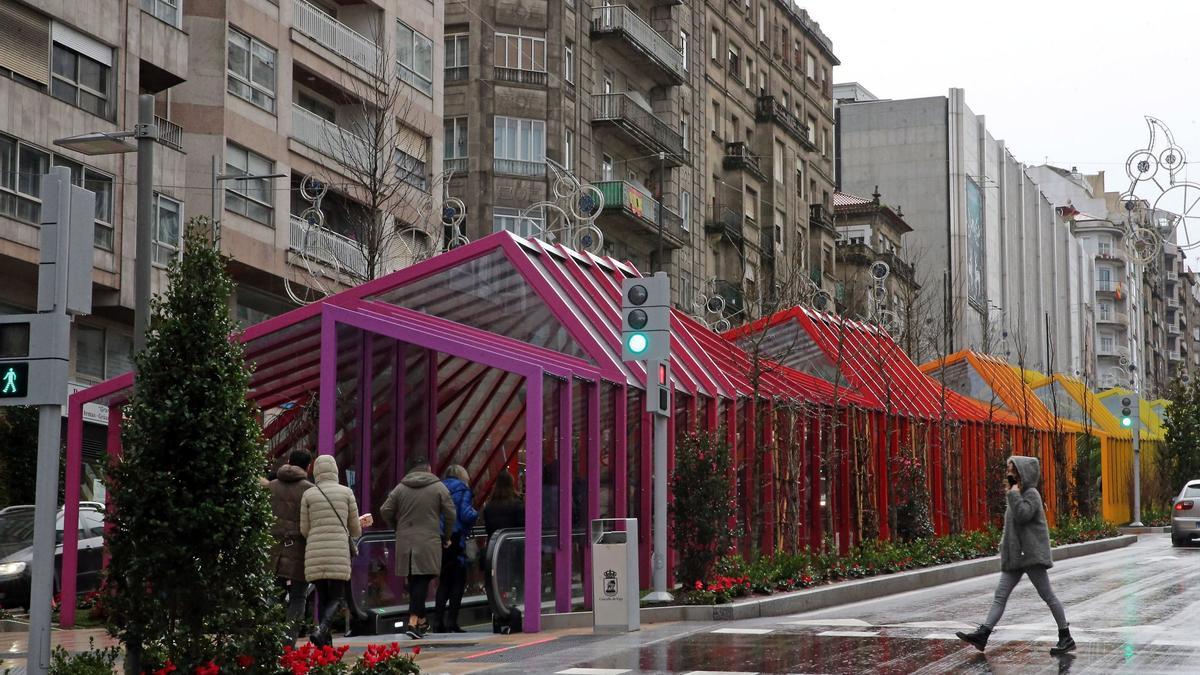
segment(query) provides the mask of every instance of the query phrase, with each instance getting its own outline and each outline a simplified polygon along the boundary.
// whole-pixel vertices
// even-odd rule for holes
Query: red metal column
[[[875,412],[873,416],[876,424],[875,441],[875,457],[877,469],[877,485],[878,497],[876,506],[879,522],[880,539],[890,539],[889,515],[890,501],[889,489],[890,485],[889,458],[894,437],[895,431],[892,426],[890,417],[885,417],[885,413]]]
[[[841,420],[841,425],[836,434],[836,449],[839,459],[839,480],[838,501],[839,545],[840,553],[845,555],[852,544],[851,533],[851,510],[850,467],[849,457],[850,447],[850,435],[849,431],[850,417],[849,410],[843,409],[836,417]]]
[[[824,431],[824,419],[826,410],[822,409],[811,421],[809,444],[808,450],[809,458],[809,487],[810,529],[809,544],[813,549],[820,550],[823,546],[823,516],[821,504],[822,490],[821,480],[822,458],[821,447]]]
[[[762,473],[763,486],[762,515],[763,522],[761,548],[764,554],[768,555],[776,551],[776,522],[777,518],[776,497],[776,488],[777,478],[774,458],[775,450],[775,412],[773,401],[769,400],[764,401],[765,408],[762,443],[765,450],[763,454]]]

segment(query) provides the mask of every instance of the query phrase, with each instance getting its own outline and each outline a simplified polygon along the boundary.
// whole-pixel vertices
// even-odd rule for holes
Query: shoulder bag
[[[347,539],[349,551],[351,558],[357,556],[358,552],[357,545],[351,536],[347,526],[345,522],[341,520],[340,515],[332,502],[328,496],[319,485],[314,484],[314,486],[320,492],[332,509],[339,523],[345,532]]]

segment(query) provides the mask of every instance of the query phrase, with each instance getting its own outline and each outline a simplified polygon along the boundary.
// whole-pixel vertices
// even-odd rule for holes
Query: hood
[[[277,470],[276,478],[281,481],[287,483],[292,483],[301,481],[307,479],[307,472],[302,468],[292,465],[286,465]],[[336,474],[336,465],[335,467],[335,476]]]
[[[315,460],[313,472],[314,478],[316,482],[338,482],[338,467],[336,461],[332,456],[326,455],[322,455]]]
[[[460,490],[469,489],[466,483],[456,478],[447,478],[442,481],[451,493]]]
[[[1013,463],[1015,467],[1021,482],[1022,489],[1038,488],[1041,476],[1040,467],[1040,463],[1037,458],[1024,456],[1012,456],[1008,459]]]
[[[401,483],[409,488],[418,489],[441,482],[433,473],[425,471],[415,471],[409,473],[402,479]]]

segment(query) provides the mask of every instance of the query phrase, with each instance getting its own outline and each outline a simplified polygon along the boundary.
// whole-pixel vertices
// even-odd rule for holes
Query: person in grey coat
[[[455,530],[456,508],[448,489],[432,471],[427,459],[418,457],[410,460],[408,472],[397,487],[389,494],[381,509],[383,521],[395,529],[396,576],[407,577],[410,596],[410,611],[407,634],[415,640],[424,637],[429,631],[425,608],[430,583],[441,573],[443,551],[450,543],[450,534]]]
[[[1005,485],[1007,505],[1000,545],[1001,575],[988,616],[977,630],[971,633],[957,632],[957,637],[983,651],[991,633],[1003,615],[1009,595],[1023,575],[1027,576],[1044,602],[1048,605],[1058,627],[1058,643],[1049,651],[1054,655],[1064,654],[1075,649],[1076,645],[1071,635],[1063,606],[1052,590],[1047,570],[1053,566],[1048,527],[1042,499],[1037,489],[1041,474],[1039,459],[1031,457],[1013,456],[1008,459]]]

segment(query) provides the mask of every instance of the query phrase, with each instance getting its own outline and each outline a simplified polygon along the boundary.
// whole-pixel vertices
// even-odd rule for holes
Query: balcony
[[[455,176],[465,176],[468,171],[468,158],[447,158],[443,160],[443,168],[446,173],[451,173]]]
[[[493,165],[493,171],[497,174],[535,178],[544,178],[546,174],[546,165],[544,161],[535,161],[494,158]]]
[[[1111,295],[1124,294],[1122,286],[1119,282],[1108,279],[1100,279],[1095,282],[1095,291],[1099,294]]]
[[[746,171],[764,183],[768,180],[761,169],[760,161],[745,142],[739,141],[725,144],[725,154],[722,165],[725,170],[732,171]]]
[[[1173,283],[1179,281],[1179,274],[1177,270],[1173,269],[1166,270],[1166,279],[1168,283]]]
[[[306,255],[317,262],[333,265],[343,272],[365,279],[368,275],[366,256],[357,242],[323,227],[315,227],[293,214],[290,219],[289,240],[289,249],[294,252]]]
[[[774,232],[774,227],[760,229],[759,244],[759,250],[761,259],[765,262],[773,262],[776,256]]]
[[[629,8],[623,5],[610,5],[593,8],[592,13],[591,35],[594,40],[608,36],[618,36],[655,66],[654,73],[646,73],[652,76],[658,74],[660,83],[675,85],[685,83],[686,73],[683,67],[684,59],[682,52]]]
[[[715,295],[721,296],[724,301],[726,309],[725,314],[731,316],[741,313],[744,309],[745,305],[744,298],[744,293],[741,283],[722,279],[716,279],[714,285]]]
[[[158,132],[158,142],[166,146],[177,150],[182,151],[183,130],[180,126],[164,118],[155,115],[155,121]]]
[[[798,118],[772,96],[760,96],[756,101],[756,121],[762,123],[774,123],[782,130],[811,151],[816,151],[817,147],[809,136],[810,132],[809,127]]]
[[[466,82],[469,78],[469,66],[458,66],[456,67],[448,67],[444,69],[444,79],[445,83]]]
[[[838,234],[834,223],[834,214],[819,203],[810,205],[810,216],[809,220],[810,226],[814,226],[823,228],[835,234]]]
[[[301,143],[347,166],[356,167],[370,166],[371,156],[369,143],[348,130],[313,113],[306,109],[294,104],[292,120],[293,125],[292,137]]]
[[[544,71],[538,71],[495,66],[494,69],[494,79],[499,82],[522,84],[545,87],[547,83],[547,73]]]
[[[1126,345],[1113,343],[1106,346],[1103,342],[1097,348],[1097,356],[1103,357],[1120,358],[1128,356],[1128,350]]]
[[[1104,324],[1113,325],[1127,330],[1129,326],[1129,318],[1127,314],[1119,312],[1110,312],[1097,314],[1096,322]]]
[[[672,126],[641,106],[631,97],[623,93],[593,94],[593,124],[615,126],[625,131],[635,138],[641,145],[655,152],[666,153],[666,166],[675,167],[690,163],[690,155],[684,148],[682,135]]]
[[[1177,336],[1181,334],[1181,330],[1177,323],[1171,323],[1167,325],[1167,330],[1170,335]]]
[[[839,242],[837,246],[837,260],[860,266],[868,266],[877,261],[882,261],[888,264],[892,274],[896,275],[911,282],[915,281],[915,270],[913,265],[903,260],[894,252],[879,253],[865,243],[853,243],[845,244]]]
[[[1102,261],[1113,262],[1121,264],[1125,264],[1127,262],[1125,254],[1120,251],[1111,249],[1097,252],[1095,260]]]
[[[1177,295],[1173,294],[1167,297],[1166,302],[1167,306],[1170,308],[1180,309],[1181,305],[1180,301]]]
[[[743,247],[745,238],[743,226],[745,218],[740,208],[714,205],[705,223],[705,233],[712,235],[720,235],[732,244],[740,249]]]
[[[604,195],[604,207],[600,218],[610,214],[618,217],[621,221],[630,226],[647,241],[657,242],[660,204],[647,193],[631,183],[623,181],[605,181],[592,184]],[[673,249],[688,247],[690,236],[683,230],[681,217],[668,208],[662,208],[662,229],[664,246]]]
[[[1179,362],[1184,361],[1180,351],[1176,350],[1171,350],[1167,352],[1169,360],[1173,362]]]
[[[295,29],[342,58],[369,73],[377,72],[382,62],[380,52],[373,41],[304,0],[293,0],[293,25]]]

